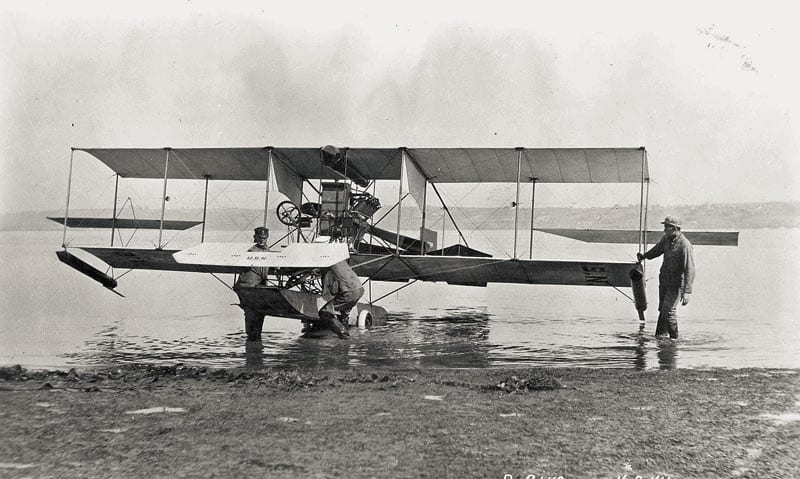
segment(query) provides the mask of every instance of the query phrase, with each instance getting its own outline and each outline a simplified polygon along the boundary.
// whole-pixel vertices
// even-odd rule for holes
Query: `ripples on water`
[[[691,305],[678,311],[682,337],[676,342],[654,339],[657,290],[657,265],[653,265],[647,293],[651,303],[646,328],[640,332],[630,300],[605,288],[513,285],[492,285],[475,288],[426,283],[390,295],[381,303],[391,312],[386,325],[364,332],[354,331],[350,340],[302,338],[299,320],[267,319],[263,344],[245,346],[241,311],[235,307],[236,297],[210,276],[163,272],[134,272],[123,279],[125,298],[116,297],[58,262],[52,250],[61,240],[61,232],[0,232],[0,285],[0,302],[0,365],[17,364],[34,368],[56,368],[140,363],[200,365],[210,367],[387,367],[406,368],[421,367],[562,366],[640,368],[773,367],[800,368],[797,289],[795,265],[800,265],[800,252],[787,246],[800,242],[800,229],[743,231],[739,248],[696,248],[698,275]],[[563,251],[595,258],[618,251],[606,245],[595,248],[571,244],[552,248],[552,255]],[[632,251],[624,245],[613,259],[631,258]],[[543,254],[549,251],[544,234],[537,240]]]
[[[456,308],[441,311],[438,315],[416,316],[410,313],[392,314],[386,324],[363,332],[353,328],[351,340],[340,340],[334,336],[311,338],[301,336],[300,322],[282,319],[290,326],[273,330],[267,317],[264,339],[261,343],[246,343],[241,329],[212,339],[207,337],[165,339],[121,334],[122,326],[118,321],[98,333],[77,352],[61,355],[68,364],[80,366],[103,366],[142,363],[163,364],[182,364],[213,367],[294,367],[342,369],[353,367],[377,367],[410,368],[418,367],[465,368],[501,366],[625,368],[648,369],[677,367],[681,353],[700,350],[712,353],[719,338],[712,335],[700,335],[679,340],[656,339],[646,330],[637,331],[636,322],[627,321],[631,333],[598,334],[600,319],[571,317],[565,324],[584,331],[583,336],[573,337],[573,345],[566,345],[561,336],[574,333],[551,327],[536,335],[536,323],[552,321],[550,317],[540,321],[498,318],[482,310]],[[510,334],[515,341],[503,339]],[[192,320],[184,326],[192,328]]]

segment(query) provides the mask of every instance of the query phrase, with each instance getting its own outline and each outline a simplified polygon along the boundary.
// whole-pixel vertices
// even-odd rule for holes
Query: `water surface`
[[[520,285],[491,285],[482,289],[420,282],[380,301],[390,313],[388,324],[364,332],[354,331],[351,340],[302,338],[298,320],[267,318],[263,344],[245,347],[242,316],[235,294],[211,275],[134,271],[120,279],[121,298],[58,262],[54,253],[61,241],[61,232],[0,232],[0,257],[2,261],[0,303],[0,365],[20,364],[30,368],[62,368],[139,363],[204,365],[211,367],[268,366],[351,367],[424,367],[569,366],[634,368],[638,369],[685,368],[800,367],[798,317],[796,273],[800,255],[793,247],[800,239],[800,229],[743,230],[738,248],[695,247],[698,274],[690,306],[679,308],[680,340],[675,341],[652,338],[657,316],[657,261],[649,264],[647,291],[651,302],[643,331],[626,291],[609,288]],[[591,245],[540,235],[536,239],[535,258],[555,258],[631,260],[636,248],[622,245]],[[474,233],[469,245],[498,253],[494,245],[514,243],[510,232]],[[376,299],[396,286],[375,284],[371,292]],[[230,283],[231,276],[219,278]]]

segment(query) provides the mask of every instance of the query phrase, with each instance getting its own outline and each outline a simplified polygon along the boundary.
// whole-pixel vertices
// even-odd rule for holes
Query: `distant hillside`
[[[660,220],[668,214],[680,216],[684,222],[684,229],[705,229],[734,230],[738,229],[800,227],[800,203],[773,202],[769,203],[688,205],[667,207],[654,205],[649,207],[648,222],[651,229],[658,229]],[[607,208],[536,208],[534,224],[539,227],[602,228],[637,228],[639,223],[639,206],[620,206]],[[514,229],[514,211],[512,207],[496,208],[466,208],[456,207],[449,210],[461,229]],[[262,210],[233,208],[208,210],[207,225],[211,229],[239,231],[260,223],[263,217]],[[63,211],[35,211],[0,215],[0,231],[43,231],[60,229],[61,225],[46,219],[46,216],[63,216]],[[419,226],[422,214],[415,208],[404,208],[401,216],[403,228],[414,228]],[[166,219],[202,219],[202,209],[183,209],[179,210],[167,210]],[[426,225],[434,229],[440,228],[443,215],[442,208],[428,208]],[[84,210],[71,212],[71,216],[109,216],[108,210]],[[520,208],[518,216],[520,228],[526,228],[530,221],[530,208]],[[160,210],[137,210],[137,218],[160,218]],[[392,229],[396,224],[396,213],[392,212],[380,223]],[[384,212],[380,209],[374,218],[379,219]],[[447,218],[447,229],[453,228]]]

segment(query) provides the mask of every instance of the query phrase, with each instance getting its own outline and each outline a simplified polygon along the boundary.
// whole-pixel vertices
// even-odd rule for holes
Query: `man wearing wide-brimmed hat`
[[[659,317],[655,335],[668,335],[675,340],[678,336],[677,313],[676,309],[679,302],[683,305],[688,304],[695,275],[695,270],[692,245],[681,232],[681,220],[674,216],[667,216],[662,223],[664,227],[664,235],[656,245],[644,254],[637,253],[638,260],[651,259],[664,255],[659,277]]]

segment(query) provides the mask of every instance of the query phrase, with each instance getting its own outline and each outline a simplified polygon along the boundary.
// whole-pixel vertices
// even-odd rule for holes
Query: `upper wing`
[[[630,286],[629,272],[635,263],[619,262],[565,261],[543,260],[503,259],[478,257],[413,256],[355,254],[351,256],[351,265],[358,275],[381,281],[404,281],[415,279],[426,281],[438,281],[461,285],[484,286],[488,283],[514,283],[567,285]]]
[[[636,148],[468,148],[406,148],[407,156],[416,165],[427,180],[437,183],[517,182],[518,174],[521,182],[528,182],[534,178],[541,183],[600,183],[639,182],[649,176],[644,147]],[[93,155],[123,177],[138,178],[163,178],[166,160],[169,154],[168,177],[172,179],[266,180],[268,173],[268,159],[271,151],[273,160],[300,179],[335,179],[341,176],[323,165],[320,148],[303,148],[263,147],[259,148],[128,148],[118,149],[86,148],[78,149]],[[340,148],[349,164],[356,168],[365,179],[400,180],[404,148]]]
[[[521,182],[528,182],[534,179],[540,183],[638,183],[649,176],[644,148],[526,148],[518,150],[514,148],[408,148],[409,155],[419,166],[425,176],[438,183],[481,182],[516,182],[518,175]]]

